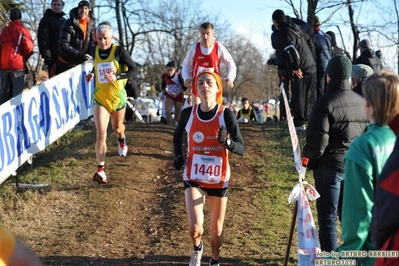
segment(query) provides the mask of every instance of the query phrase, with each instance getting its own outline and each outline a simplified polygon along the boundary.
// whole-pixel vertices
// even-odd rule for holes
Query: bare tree
[[[230,52],[236,64],[237,70],[237,76],[234,82],[234,88],[225,90],[223,95],[231,99],[236,98],[241,96],[245,97],[249,97],[252,99],[265,99],[269,95],[275,94],[273,88],[278,88],[277,84],[274,84],[269,81],[274,80],[275,73],[269,73],[269,69],[266,65],[261,52],[258,49],[246,36],[236,34],[231,36],[229,40],[224,43],[226,47]],[[222,73],[225,73],[226,69],[222,67]]]

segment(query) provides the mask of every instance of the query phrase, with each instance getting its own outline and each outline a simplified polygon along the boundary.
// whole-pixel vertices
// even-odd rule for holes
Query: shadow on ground
[[[95,266],[99,265],[122,266],[145,265],[166,265],[187,266],[189,258],[188,256],[156,256],[148,257],[141,259],[136,258],[124,259],[110,259],[102,258],[80,257],[56,256],[50,256],[41,258],[45,266],[51,266],[72,265],[81,266]],[[234,266],[257,265],[269,265],[273,266],[282,265],[283,263],[282,259],[272,260],[261,260],[263,259],[255,260],[252,259],[250,263],[244,261],[240,259],[235,259],[223,258],[223,266]],[[203,261],[202,266],[208,265],[209,257],[204,257],[202,261]]]

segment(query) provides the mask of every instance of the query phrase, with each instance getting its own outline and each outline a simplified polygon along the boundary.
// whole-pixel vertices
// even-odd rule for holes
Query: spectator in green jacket
[[[341,251],[349,250],[353,251],[366,251],[375,250],[376,248],[372,241],[370,231],[370,226],[375,199],[375,191],[377,182],[380,174],[395,145],[396,135],[388,125],[393,118],[399,113],[399,76],[389,71],[382,70],[369,76],[362,85],[363,94],[365,99],[365,114],[370,122],[366,132],[355,139],[352,143],[345,157],[345,178],[343,194],[342,233],[343,244],[337,248]],[[360,258],[356,257],[357,265],[374,265],[376,258],[364,257]]]

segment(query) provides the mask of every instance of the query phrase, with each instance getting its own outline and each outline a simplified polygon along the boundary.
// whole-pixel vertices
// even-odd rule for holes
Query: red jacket
[[[33,53],[33,48],[34,44],[30,33],[22,24],[21,20],[15,20],[10,22],[8,26],[3,29],[0,33],[0,70],[24,70],[26,62]]]

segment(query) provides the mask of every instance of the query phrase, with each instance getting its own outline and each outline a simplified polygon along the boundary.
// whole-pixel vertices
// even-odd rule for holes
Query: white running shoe
[[[218,264],[211,264],[212,259],[210,259],[209,264],[209,266],[220,266],[219,262]]]
[[[93,176],[93,181],[95,181],[99,183],[100,184],[104,184],[108,183],[108,181],[104,170],[100,170],[102,171],[97,171]]]
[[[201,250],[197,251],[193,250],[189,264],[189,266],[201,266],[201,261],[204,248],[204,244],[202,240],[201,242],[201,246],[202,246]]]
[[[120,156],[126,156],[128,149],[126,142],[126,137],[125,137],[123,142],[119,142],[118,140],[118,151]]]

